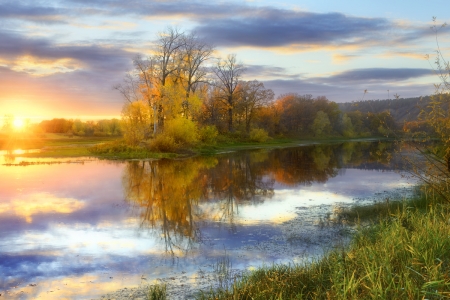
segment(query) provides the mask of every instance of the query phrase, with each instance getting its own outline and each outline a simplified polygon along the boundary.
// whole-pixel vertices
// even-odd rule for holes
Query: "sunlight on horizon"
[[[13,125],[15,129],[21,129],[25,127],[26,121],[22,118],[15,118],[13,122]]]

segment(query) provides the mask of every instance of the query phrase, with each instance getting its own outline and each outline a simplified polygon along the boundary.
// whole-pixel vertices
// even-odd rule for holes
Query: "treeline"
[[[384,100],[371,100],[346,103],[340,103],[339,107],[345,114],[350,115],[359,112],[370,114],[371,113],[384,113],[388,112],[396,122],[398,127],[402,129],[403,134],[410,137],[427,138],[439,136],[440,127],[438,123],[442,122],[444,118],[442,117],[449,109],[450,96],[446,93],[438,93],[431,96],[408,98],[404,98]]]
[[[82,121],[78,119],[72,120],[73,119],[55,118],[51,120],[45,120],[39,123],[39,127],[41,128],[44,133],[63,133],[72,136],[122,136],[121,121],[118,119],[107,119],[95,121]]]
[[[405,98],[378,100],[371,100],[359,101],[344,103],[339,103],[339,108],[345,113],[356,111],[359,111],[363,113],[379,113],[389,111],[389,112],[398,124],[403,124],[404,122],[417,121],[419,120],[419,116],[422,110],[426,109],[429,106],[431,99],[429,95],[424,97]]]
[[[194,145],[200,142],[215,141],[219,137],[233,137],[244,138],[256,141],[264,141],[271,136],[306,137],[320,137],[339,136],[352,137],[389,135],[390,131],[397,130],[396,123],[390,114],[385,112],[353,112],[343,113],[337,104],[322,96],[314,98],[310,95],[286,94],[274,99],[274,93],[258,81],[243,81],[242,77],[245,72],[245,66],[237,61],[236,55],[229,55],[224,58],[216,59],[212,57],[214,48],[192,34],[187,34],[174,29],[169,29],[159,35],[154,44],[153,54],[147,57],[138,56],[133,61],[134,69],[126,75],[124,82],[115,88],[123,95],[125,102],[122,112],[122,126],[125,140],[130,145],[138,145],[145,141],[153,150],[167,151]]]
[[[378,136],[389,136],[389,134],[398,130],[398,126],[390,114],[386,112],[376,113],[363,113],[359,111],[344,113],[340,110],[338,104],[330,101],[324,96],[314,98],[310,95],[301,96],[296,94],[287,94],[280,97],[270,105],[261,110],[257,125],[274,135],[279,135],[299,137],[321,137],[334,136],[355,137]]]

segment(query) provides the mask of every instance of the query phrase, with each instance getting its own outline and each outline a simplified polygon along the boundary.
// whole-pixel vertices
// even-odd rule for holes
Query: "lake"
[[[404,164],[394,143],[378,142],[353,142],[327,145],[308,145],[282,149],[262,149],[224,153],[214,156],[167,160],[106,161],[93,159],[3,159],[0,168],[0,293],[8,299],[91,299],[116,290],[159,282],[188,287],[180,297],[189,296],[189,289],[221,283],[218,268],[225,263],[234,273],[276,263],[302,263],[321,256],[326,249],[341,245],[346,238],[345,227],[334,219],[336,211],[347,205],[363,205],[397,193],[401,194],[410,190],[415,183],[403,175]]]

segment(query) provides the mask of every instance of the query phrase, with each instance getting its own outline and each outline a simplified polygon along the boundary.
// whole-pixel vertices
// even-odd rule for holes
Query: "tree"
[[[199,39],[195,34],[192,33],[188,35],[184,35],[181,50],[181,59],[182,81],[185,91],[185,99],[183,102],[183,113],[186,118],[188,118],[190,107],[190,101],[191,94],[195,92],[199,83],[205,82],[208,73],[206,68],[204,68],[204,64],[210,59],[214,49],[211,45]]]
[[[3,132],[10,133],[12,130],[14,120],[14,116],[10,114],[6,114],[5,116],[4,114],[2,130]]]
[[[345,113],[342,117],[342,134],[346,137],[353,137],[355,133],[354,130],[354,126],[353,126],[351,118],[346,114]]]
[[[256,115],[258,110],[268,105],[274,98],[274,92],[270,89],[265,89],[264,84],[261,82],[254,80],[255,81],[242,82],[239,86],[239,91],[240,91],[237,105],[244,119],[246,132],[248,134],[250,131],[250,126]]]
[[[133,59],[134,69],[125,76],[124,82],[115,87],[122,95],[127,103],[144,101],[152,111],[150,117],[148,128],[153,128],[153,136],[163,131],[164,121],[182,115],[187,118],[197,115],[201,107],[201,97],[196,92],[206,79],[207,71],[205,64],[212,55],[213,47],[202,41],[194,34],[186,34],[176,28],[168,28],[160,33],[154,43],[153,54],[146,57],[139,55]]]
[[[313,132],[315,136],[319,137],[325,135],[330,134],[331,130],[331,123],[328,116],[325,112],[321,111],[318,111],[314,120],[313,124],[311,125],[311,129]]]
[[[409,160],[413,168],[414,174],[420,179],[427,184],[424,188],[433,190],[433,192],[438,194],[447,201],[450,202],[450,191],[449,187],[450,169],[450,99],[449,95],[450,89],[450,62],[445,59],[439,45],[438,36],[439,30],[447,25],[445,23],[439,27],[436,24],[436,18],[433,17],[434,25],[431,27],[435,34],[437,49],[434,63],[435,65],[434,70],[439,79],[439,83],[435,85],[435,92],[430,101],[429,106],[422,110],[421,115],[432,127],[441,143],[436,146],[430,146],[425,149],[417,149],[426,157],[426,166],[422,167],[417,161]]]
[[[125,104],[122,111],[122,125],[124,133],[124,137],[127,143],[134,146],[138,145],[141,141],[148,137],[151,131],[149,126],[151,117],[151,111],[149,106],[142,100],[138,101]]]
[[[227,58],[218,60],[216,66],[213,70],[218,80],[218,84],[216,85],[222,93],[221,98],[227,108],[228,118],[228,131],[233,133],[233,111],[235,103],[236,94],[236,90],[243,72],[244,72],[244,66],[236,61],[236,54],[231,54],[227,56]]]

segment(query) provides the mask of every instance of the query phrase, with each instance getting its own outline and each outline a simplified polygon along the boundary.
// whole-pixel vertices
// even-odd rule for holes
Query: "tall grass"
[[[387,204],[376,224],[358,227],[350,244],[346,247],[341,247],[330,250],[325,256],[310,263],[301,264],[279,265],[261,268],[243,275],[231,283],[221,284],[219,288],[200,292],[196,297],[201,300],[212,299],[252,299],[256,300],[275,299],[450,299],[450,206],[433,199],[423,197],[411,202],[396,202]]]
[[[149,287],[149,290],[147,295],[147,299],[150,300],[165,300],[169,298],[167,298],[166,285],[154,285]]]
[[[126,144],[123,140],[115,140],[115,141],[104,143],[98,144],[88,148],[88,150],[91,154],[101,158],[112,159],[134,159],[157,158],[172,158],[177,155],[170,153],[156,153],[151,151],[144,147],[134,146],[130,146]]]
[[[240,278],[229,288],[202,292],[197,299],[450,299],[450,221],[449,206],[438,204],[421,209],[405,205],[398,207],[375,225],[358,229],[351,243],[347,248],[334,249],[322,258],[312,263],[301,265],[278,265],[259,269]]]

